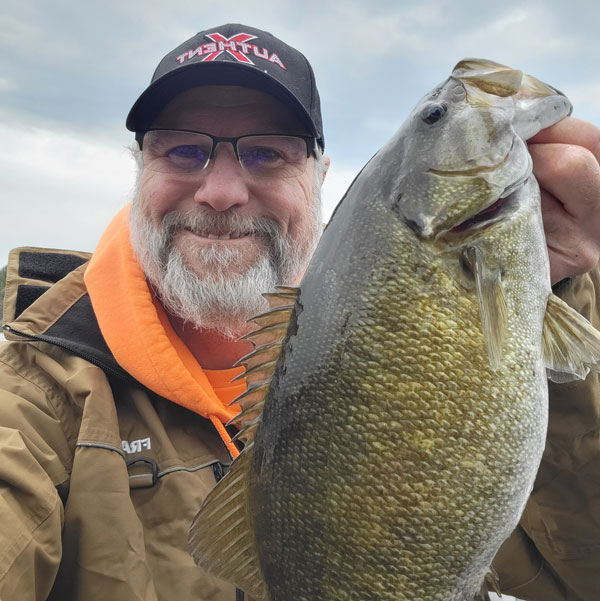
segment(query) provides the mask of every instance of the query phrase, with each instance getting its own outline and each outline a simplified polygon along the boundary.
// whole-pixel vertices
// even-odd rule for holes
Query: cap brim
[[[236,85],[259,90],[273,96],[292,109],[320,143],[322,137],[306,110],[290,90],[267,73],[254,66],[238,63],[222,62],[197,62],[182,66],[166,74],[151,84],[139,97],[128,114],[126,125],[127,129],[134,132],[144,132],[149,128],[160,111],[177,95],[190,88],[208,85]]]

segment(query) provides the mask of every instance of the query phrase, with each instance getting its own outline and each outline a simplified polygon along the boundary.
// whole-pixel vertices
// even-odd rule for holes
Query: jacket
[[[188,528],[200,504],[230,462],[227,444],[201,407],[185,407],[139,381],[117,361],[103,334],[83,275],[91,270],[86,253],[21,249],[11,254],[5,301],[6,342],[0,352],[0,597],[3,601],[36,599],[129,600],[235,600],[234,588],[196,568],[187,552]],[[600,485],[600,389],[596,373],[582,382],[551,386],[549,437],[538,478],[518,528],[502,547],[494,563],[503,592],[537,601],[590,601],[598,598],[600,554]],[[571,282],[562,296],[600,328],[599,304],[600,276],[598,269]]]
[[[19,249],[9,257],[4,312],[6,342],[0,348],[0,600],[26,601],[36,599],[102,601],[204,600],[235,601],[236,589],[197,568],[188,552],[188,529],[203,500],[227,468],[236,450],[223,423],[237,412],[226,404],[246,388],[244,382],[229,384],[230,377],[242,368],[210,373],[193,364],[152,297],[128,242],[126,210],[108,228],[93,258],[89,254]],[[145,305],[134,316],[125,314],[130,303]],[[102,309],[104,297],[114,299],[112,308]],[[124,365],[131,366],[127,372],[116,359],[107,339]],[[101,312],[105,331],[101,331],[96,314]],[[95,279],[109,284],[104,290]],[[128,346],[116,344],[128,340]]]

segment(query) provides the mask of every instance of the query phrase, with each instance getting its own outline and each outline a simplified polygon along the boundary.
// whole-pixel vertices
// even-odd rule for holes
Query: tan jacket
[[[99,332],[82,277],[88,255],[73,255],[65,262],[59,253],[47,255],[48,274],[35,269],[26,270],[29,277],[19,276],[18,257],[11,255],[4,316],[10,325],[4,336],[15,341],[2,344],[0,355],[0,599],[4,601],[55,600],[104,601],[236,601],[235,589],[198,569],[187,551],[188,528],[202,501],[230,460],[224,445],[210,421],[148,391],[129,376],[114,361]],[[64,274],[51,271],[56,266],[76,268],[46,291],[47,284]],[[41,336],[37,342],[22,336]],[[22,310],[17,321],[11,318]],[[29,304],[42,291],[44,295]]]
[[[547,441],[542,461],[530,499],[517,529],[500,550],[494,562],[504,592],[525,599],[540,601],[596,601],[600,599],[600,381],[598,373],[592,373],[585,380],[566,384],[549,383],[549,421]],[[600,263],[591,273],[576,278],[555,292],[576,309],[600,331]]]
[[[19,269],[20,254],[11,257],[5,304],[6,337],[12,340],[0,349],[0,599],[4,601],[53,600],[170,601],[235,600],[233,588],[197,569],[187,552],[187,536],[191,520],[229,458],[224,445],[209,421],[147,390],[119,367],[100,334],[82,277],[88,255],[74,253],[53,262],[52,252],[44,257],[46,272]],[[536,484],[519,528],[501,549],[495,562],[503,591],[536,601],[595,601],[600,598],[600,385],[596,374],[584,382],[551,387],[549,440]],[[571,283],[563,297],[600,327],[600,275],[598,270]]]

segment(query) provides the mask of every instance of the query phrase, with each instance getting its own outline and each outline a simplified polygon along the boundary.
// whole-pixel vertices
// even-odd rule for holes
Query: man
[[[302,55],[268,33],[242,25],[227,25],[200,32],[161,60],[150,85],[133,106],[127,121],[140,146],[138,186],[130,213],[122,211],[105,232],[92,259],[84,253],[22,249],[11,254],[4,316],[6,337],[12,341],[0,351],[0,437],[0,599],[233,600],[242,594],[196,567],[187,552],[188,528],[199,506],[237,450],[226,424],[235,412],[227,406],[245,387],[231,379],[242,370],[231,366],[250,349],[239,336],[247,331],[246,319],[263,308],[260,293],[278,283],[298,283],[320,233],[319,190],[327,168],[318,95],[310,65]],[[600,531],[590,509],[576,507],[595,492],[588,472],[600,459],[600,448],[592,433],[597,430],[598,381],[594,377],[555,392],[556,413],[570,423],[553,425],[545,466],[521,526],[497,557],[501,586],[525,597],[549,600],[592,599]],[[539,134],[532,149],[537,174],[546,191],[546,220],[554,281],[562,280],[566,298],[594,320],[600,283],[594,267],[599,255],[600,174],[597,130],[589,124],[571,120]],[[581,487],[574,499],[562,498],[568,485]]]

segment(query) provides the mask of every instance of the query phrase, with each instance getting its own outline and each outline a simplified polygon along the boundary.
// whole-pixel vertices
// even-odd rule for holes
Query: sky
[[[360,168],[394,133],[421,97],[450,74],[454,65],[464,57],[487,58],[523,70],[564,91],[574,104],[574,115],[600,125],[600,35],[600,2],[589,0],[508,0],[493,3],[453,0],[302,0],[263,0],[259,2],[179,0],[172,2],[149,0],[21,0],[3,3],[0,13],[0,265],[4,265],[10,247],[35,246],[92,251],[111,217],[129,201],[136,172],[128,148],[134,140],[123,124],[130,107],[149,82],[153,71],[161,57],[198,31],[232,21],[267,30],[304,52],[314,68],[321,97],[327,153],[333,161],[324,188],[325,216],[329,215]]]
[[[384,1],[263,0],[259,3],[179,0],[173,3],[144,0],[113,1],[21,0],[5,4],[0,10],[0,197],[1,207],[0,264],[4,264],[10,247],[35,246],[92,251],[111,217],[130,199],[135,172],[129,149],[134,137],[123,127],[128,110],[147,84],[160,58],[200,30],[231,21],[266,29],[302,51],[313,65],[321,97],[327,153],[333,161],[324,188],[324,213],[328,217],[361,166],[388,140],[423,95],[449,75],[455,63],[467,56],[488,58],[528,72],[565,92],[575,105],[574,115],[600,125],[600,38],[597,33],[600,5],[591,1],[512,1],[490,4],[452,0]]]

